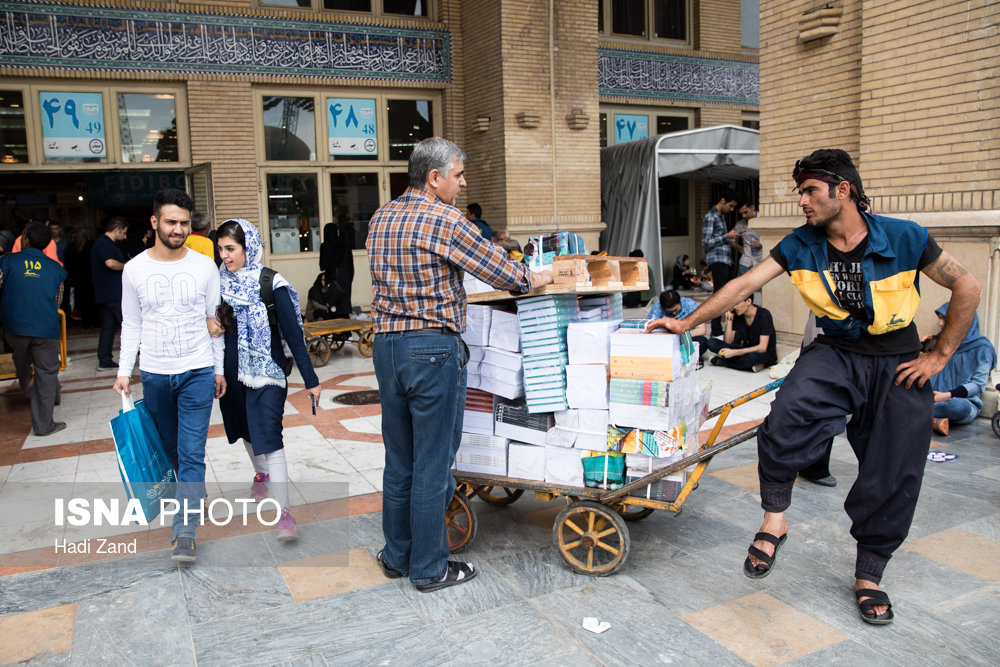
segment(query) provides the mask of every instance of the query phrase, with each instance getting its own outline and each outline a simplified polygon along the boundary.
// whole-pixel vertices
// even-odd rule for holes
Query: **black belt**
[[[459,336],[459,333],[447,327],[441,326],[433,326],[431,327],[424,327],[415,329],[411,329],[395,332],[386,332],[389,333],[409,334],[428,333],[437,333],[445,335]]]

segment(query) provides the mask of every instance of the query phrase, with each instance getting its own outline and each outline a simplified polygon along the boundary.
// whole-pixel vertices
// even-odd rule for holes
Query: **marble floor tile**
[[[346,553],[350,548],[350,526],[346,520],[334,520],[298,525],[298,539],[282,542],[277,541],[277,531],[271,528],[261,533],[276,562],[281,565],[312,558],[323,557],[329,554]]]
[[[774,667],[848,639],[843,634],[762,592],[758,592],[720,605],[685,615],[684,620],[754,666]]]
[[[719,479],[747,490],[755,494],[759,494],[759,481],[757,464],[755,460],[754,462],[723,468],[708,469],[710,475]]]
[[[743,665],[747,664],[715,641],[706,641],[704,635],[682,620],[670,609],[655,600],[637,582],[626,574],[603,578],[593,578],[585,585],[564,589],[530,600],[529,604],[550,622],[567,630],[599,663],[613,665],[662,663],[666,664]],[[584,617],[594,617],[611,624],[610,629],[600,635],[581,628]]]
[[[558,551],[553,546],[549,545],[514,553],[501,557],[489,559],[489,563],[506,584],[521,596],[528,599],[547,594],[559,589],[584,585],[590,580],[589,576],[576,573],[566,565]]]
[[[346,552],[326,554],[310,558],[286,562],[278,568],[296,602],[324,597],[384,584],[388,582],[379,565],[367,551],[360,547]]]
[[[383,490],[383,469],[371,469],[369,470],[364,470],[360,471],[360,474],[364,479],[375,491],[380,492]]]
[[[434,665],[438,667],[449,667],[456,664],[451,657],[456,650],[447,624],[435,624],[407,631],[386,639],[363,645],[352,645],[339,650],[327,651],[322,654],[327,665],[348,665],[352,667],[381,667],[387,665]],[[478,664],[474,661],[466,664]]]
[[[424,626],[425,622],[406,612],[409,606],[396,587],[386,584],[342,594],[259,611],[250,624],[245,617],[235,617],[203,623],[190,627],[198,663],[202,666],[245,664],[270,664],[306,658],[320,652],[339,651],[352,647],[370,647],[382,640],[400,636]]]
[[[994,540],[1000,541],[1000,513],[998,513],[962,524],[957,527],[970,532]]]
[[[87,412],[62,414],[57,406],[53,415],[54,421],[61,421],[67,423],[67,428],[59,432],[44,436],[37,436],[32,429],[25,439],[22,448],[29,449],[78,442],[83,439],[82,435],[89,424]],[[105,431],[101,437],[111,437],[110,428],[105,421]]]
[[[27,662],[61,654],[72,649],[77,609],[77,604],[67,604],[55,607],[26,612],[0,617],[0,660],[0,664],[9,664]]]
[[[893,601],[895,620],[891,626],[875,626],[864,623],[859,617],[850,570],[842,573],[825,572],[767,590],[769,595],[851,638],[868,649],[906,665],[915,664],[926,665],[985,664],[994,662],[1000,643],[996,639],[996,632],[981,634],[965,629],[950,619],[927,610],[916,604],[893,598],[893,588],[888,576],[883,580],[883,585]]]
[[[98,591],[77,605],[76,633],[73,643],[73,663],[82,665],[147,663],[166,656],[175,664],[190,664],[194,662],[187,611],[183,590],[175,568],[168,576],[141,577],[127,587],[116,587],[110,590]]]
[[[902,548],[958,570],[993,583],[1000,583],[1000,542],[957,528],[952,528],[917,539],[904,542]]]
[[[5,485],[15,483],[41,482],[56,483],[73,482],[76,476],[78,463],[78,457],[68,457],[42,461],[14,464],[7,478]]]
[[[317,653],[310,655],[295,659],[290,661],[278,663],[275,667],[327,667],[331,664],[326,661],[321,653]]]
[[[944,530],[953,526],[988,516],[996,513],[997,503],[993,501],[950,492],[941,488],[926,487],[921,490],[909,535],[909,539],[917,539]],[[988,498],[993,494],[995,485],[989,484],[982,489],[982,495]],[[941,509],[947,507],[947,512]]]
[[[975,473],[981,476],[986,477],[993,480],[1000,481],[1000,465],[997,465],[982,469],[981,469]]]
[[[343,427],[352,432],[359,433],[381,434],[381,426],[374,424],[368,417],[359,417],[340,421]]]
[[[393,580],[403,596],[419,617],[430,623],[452,621],[507,605],[520,599],[501,576],[486,563],[478,562],[474,564],[480,572],[475,579],[465,584],[442,589],[429,593],[420,592],[406,579]]]
[[[330,439],[330,444],[357,470],[362,471],[383,469],[385,464],[385,448],[379,443],[372,443],[338,440]]]
[[[905,664],[891,659],[891,656],[879,653],[852,640],[846,640],[818,650],[785,664],[791,667],[852,667],[862,664],[875,664],[889,666],[901,666]]]

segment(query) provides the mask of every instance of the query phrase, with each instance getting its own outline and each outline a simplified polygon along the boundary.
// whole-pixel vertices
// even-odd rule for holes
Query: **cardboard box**
[[[545,473],[545,459],[546,447],[516,442],[510,442],[508,449],[508,467],[507,476],[517,478],[538,481],[543,481]]]

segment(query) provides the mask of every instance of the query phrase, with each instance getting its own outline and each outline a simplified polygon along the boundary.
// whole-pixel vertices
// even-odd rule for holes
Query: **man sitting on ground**
[[[666,317],[682,319],[694,311],[698,306],[698,302],[688,297],[681,297],[678,292],[672,289],[668,289],[661,293],[658,299],[650,309],[647,319],[655,319]],[[692,340],[699,344],[699,360],[708,350],[707,327],[702,324],[691,329]]]
[[[723,339],[708,339],[708,348],[718,355],[711,360],[711,365],[722,365],[734,369],[758,372],[777,363],[776,344],[776,333],[771,314],[767,309],[753,305],[752,295],[739,302],[726,316],[726,324]]]

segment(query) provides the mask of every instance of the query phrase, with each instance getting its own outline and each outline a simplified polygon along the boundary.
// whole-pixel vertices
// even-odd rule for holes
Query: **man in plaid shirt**
[[[419,142],[409,159],[409,188],[397,199],[380,208],[371,218],[367,243],[373,290],[374,362],[382,409],[382,433],[386,454],[383,482],[383,529],[386,545],[375,557],[388,578],[408,576],[418,590],[426,592],[469,581],[478,573],[471,563],[448,561],[448,543],[444,516],[455,488],[450,470],[461,438],[469,350],[460,336],[465,327],[467,302],[462,280],[466,270],[496,288],[520,294],[552,282],[552,271],[532,273],[526,265],[510,261],[504,249],[485,239],[454,205],[463,186],[465,153],[452,142],[436,137]]]
[[[738,234],[729,232],[724,216],[734,210],[738,203],[739,195],[727,188],[722,191],[720,200],[703,216],[702,229],[702,245],[706,253],[704,258],[710,269],[715,293],[719,291],[729,280],[731,263],[730,239],[738,238]],[[716,318],[711,321],[711,336],[721,336],[723,332],[721,318]]]

